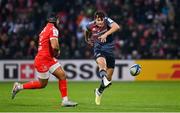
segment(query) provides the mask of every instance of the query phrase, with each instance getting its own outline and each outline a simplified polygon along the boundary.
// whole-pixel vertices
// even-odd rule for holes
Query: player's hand
[[[106,42],[107,35],[105,34],[104,34],[99,37],[97,38],[101,40],[100,41],[104,43],[105,42]]]
[[[54,51],[54,57],[58,58],[60,55],[60,50],[56,51]]]

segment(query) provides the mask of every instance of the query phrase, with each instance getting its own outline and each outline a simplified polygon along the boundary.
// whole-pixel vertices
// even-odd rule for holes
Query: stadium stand
[[[0,0],[0,59],[33,59],[37,51],[37,47],[38,35],[44,25],[46,17],[52,12],[57,12],[60,17],[61,24],[60,27],[60,33],[61,37],[59,41],[61,45],[61,53],[62,53],[60,58],[65,59],[86,59],[93,58],[91,48],[87,46],[84,40],[83,31],[87,23],[93,19],[93,13],[97,10],[104,10],[108,15],[122,26],[122,30],[118,33],[114,34],[116,45],[115,52],[116,58],[121,59],[180,59],[180,1],[178,0],[104,0],[43,0]]]

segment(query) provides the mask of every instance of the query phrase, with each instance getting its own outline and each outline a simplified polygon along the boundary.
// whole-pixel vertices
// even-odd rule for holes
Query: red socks
[[[38,89],[42,88],[41,82],[39,81],[31,81],[29,82],[28,82],[24,84],[23,85],[23,89]]]
[[[65,80],[59,80],[59,90],[61,94],[61,96],[62,98],[67,96],[67,81]]]

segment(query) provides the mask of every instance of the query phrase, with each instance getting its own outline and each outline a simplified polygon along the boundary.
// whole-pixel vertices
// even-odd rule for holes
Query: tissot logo
[[[82,79],[87,79],[85,80],[91,79],[95,76],[99,77],[98,75],[99,69],[98,67],[88,63],[82,63],[82,64],[78,66],[73,63],[69,63],[64,65],[64,69],[67,73],[67,78],[70,79],[74,79],[79,76]],[[128,67],[128,64],[124,63],[125,64],[117,64],[116,63],[115,68],[117,68],[117,75],[116,75],[118,79],[122,79],[123,75],[123,70]],[[95,74],[92,72],[96,72]]]
[[[26,81],[33,80],[37,78],[34,65],[32,60],[28,61],[25,60],[21,61],[0,61],[0,76],[0,81]],[[77,81],[81,81],[85,80],[90,81],[96,81],[101,79],[99,76],[99,69],[97,65],[94,60],[61,60],[60,62],[62,65],[62,67],[66,73],[68,79],[70,80]],[[134,61],[127,61],[129,62],[121,61],[117,61],[114,70],[114,74],[112,79],[116,81],[129,80],[134,80],[134,77],[130,76],[128,76],[129,72],[128,68],[132,63],[133,65]],[[49,80],[52,81],[58,80],[51,74]],[[48,68],[49,67],[44,67],[47,68],[46,70],[48,70]]]
[[[4,79],[17,79],[18,77],[18,64],[4,64]]]

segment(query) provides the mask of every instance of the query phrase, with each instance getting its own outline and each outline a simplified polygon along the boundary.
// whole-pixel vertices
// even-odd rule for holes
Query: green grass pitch
[[[37,111],[46,112],[103,112],[176,112],[180,112],[180,82],[176,81],[177,82],[113,82],[113,85],[105,91],[102,98],[102,102],[100,106],[96,106],[94,102],[94,90],[99,84],[99,82],[68,82],[69,94],[70,99],[78,102],[80,104],[76,107],[72,108],[68,108],[60,107],[60,100],[57,82],[50,82],[45,89],[35,90],[25,90],[19,93],[14,100],[11,100],[11,90],[13,83],[11,82],[0,82],[0,112],[39,112]]]

